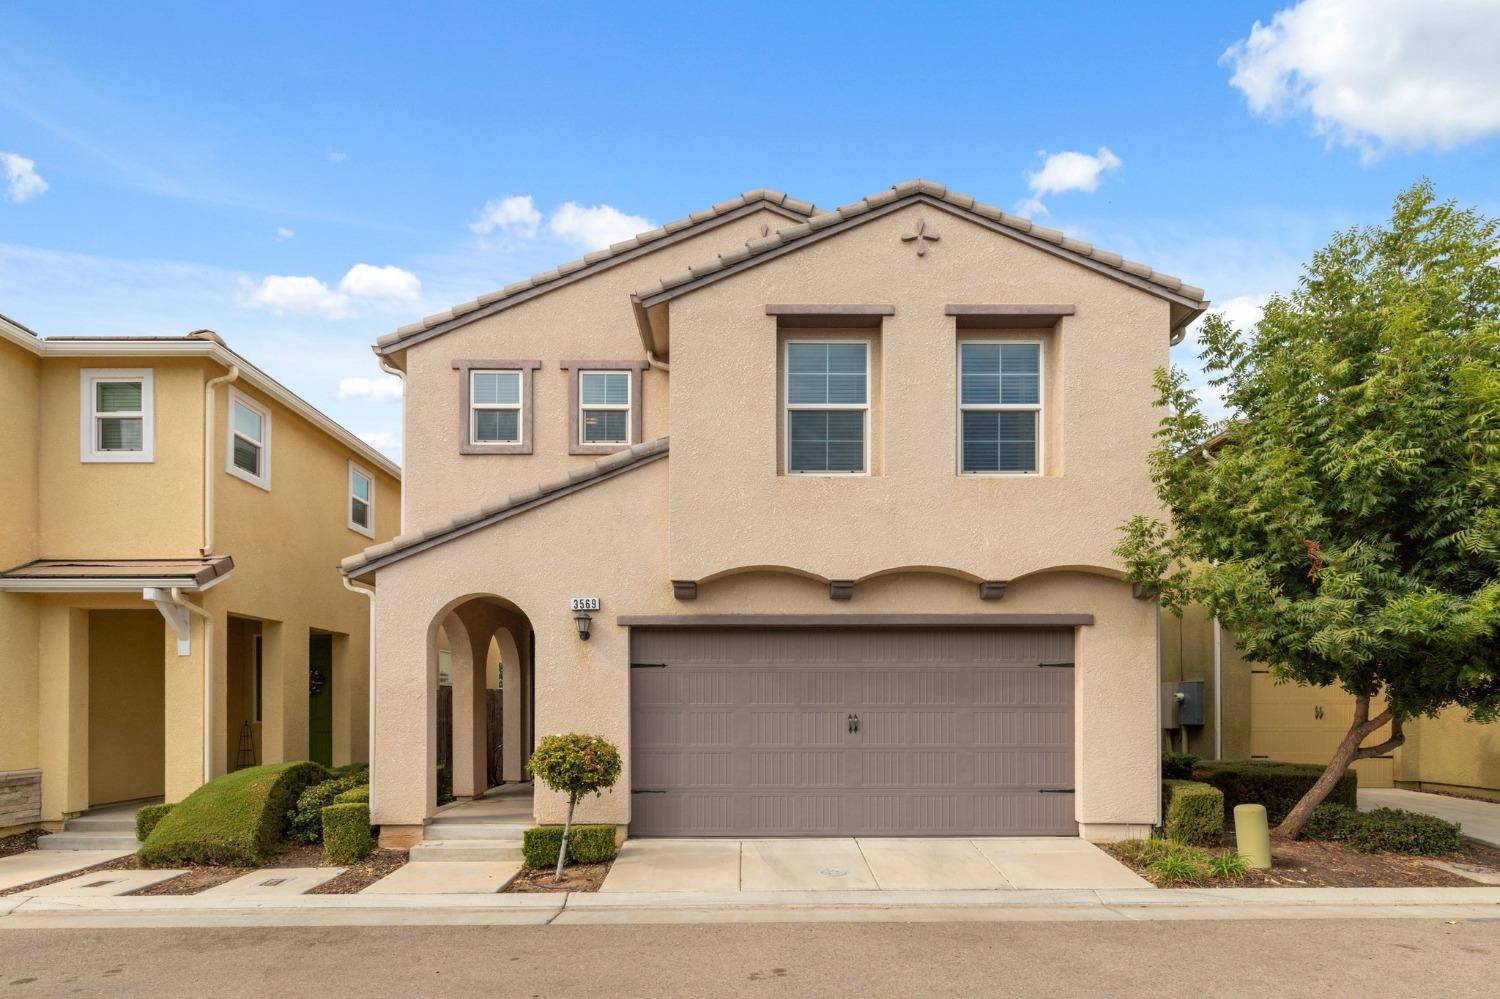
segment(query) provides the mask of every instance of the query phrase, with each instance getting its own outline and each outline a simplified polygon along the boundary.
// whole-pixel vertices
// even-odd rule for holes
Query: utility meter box
[[[1205,724],[1205,685],[1203,681],[1181,681],[1176,685],[1178,710],[1178,724],[1182,726],[1201,726]]]
[[[1159,688],[1161,728],[1174,731],[1180,727],[1179,715],[1180,715],[1177,693],[1178,684],[1174,682],[1161,682]]]

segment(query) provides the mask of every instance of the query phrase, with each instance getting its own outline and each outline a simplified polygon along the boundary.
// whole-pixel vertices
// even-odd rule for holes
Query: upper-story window
[[[1037,473],[1040,469],[1042,418],[1042,370],[1041,344],[1037,342],[992,342],[968,341],[959,344],[960,470],[964,473]]]
[[[532,454],[532,372],[541,366],[541,361],[456,360],[452,363],[460,378],[459,420],[460,424],[460,454]]]
[[[569,380],[568,442],[570,454],[607,454],[641,442],[643,430],[642,399],[642,372],[647,366],[646,361],[606,361],[566,360],[560,363]]]
[[[271,487],[271,414],[268,409],[231,386],[228,395],[228,430],[226,472],[268,491]]]
[[[84,369],[81,373],[81,413],[80,430],[81,460],[87,462],[150,462],[154,460],[154,378],[152,369]]]
[[[375,493],[373,475],[351,461],[349,464],[347,526],[352,530],[373,539]]]
[[[864,341],[834,341],[830,342],[791,340],[786,342],[785,368],[786,473],[791,474],[836,474],[865,473],[868,469],[869,413],[869,343]]]

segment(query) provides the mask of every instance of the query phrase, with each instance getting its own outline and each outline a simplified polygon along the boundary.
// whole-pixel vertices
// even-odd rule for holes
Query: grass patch
[[[1195,886],[1224,881],[1237,882],[1245,876],[1244,860],[1233,852],[1214,854],[1195,846],[1161,838],[1128,840],[1114,844],[1114,852],[1122,859],[1144,870],[1146,878],[1159,887]]]
[[[260,867],[275,853],[285,832],[288,812],[306,786],[326,778],[327,770],[315,763],[305,761],[253,767],[217,778],[198,788],[157,822],[137,855],[142,868],[186,865]]]

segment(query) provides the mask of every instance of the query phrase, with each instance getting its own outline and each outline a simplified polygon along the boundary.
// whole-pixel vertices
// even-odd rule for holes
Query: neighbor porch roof
[[[226,555],[203,558],[173,559],[38,559],[0,573],[0,590],[27,592],[126,592],[150,587],[202,591],[223,580],[234,568],[233,557]]]

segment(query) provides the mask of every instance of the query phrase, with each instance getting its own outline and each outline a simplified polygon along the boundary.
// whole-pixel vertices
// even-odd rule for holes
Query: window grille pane
[[[102,452],[143,452],[143,421],[139,418],[111,418],[101,418],[98,422],[98,450]]]
[[[962,414],[963,468],[964,472],[1036,472],[1036,432],[1037,414],[1033,412],[966,411]]]
[[[866,343],[816,343],[794,342],[788,345],[788,400],[790,404],[813,405],[827,404],[842,405],[862,405],[867,402]]]
[[[471,403],[477,405],[520,405],[520,393],[521,373],[516,371],[502,371],[498,372],[472,372]]]
[[[258,477],[261,475],[261,448],[257,445],[248,441],[241,437],[235,436],[233,444],[233,459],[234,465],[243,471]]]
[[[368,504],[360,499],[356,498],[352,500],[351,520],[357,525],[361,527],[369,527],[369,509]]]
[[[519,443],[519,410],[479,410],[474,412],[475,420],[475,443]]]
[[[237,402],[233,405],[233,413],[234,431],[258,442],[263,440],[262,427],[263,421],[260,414]]]
[[[1002,344],[970,343],[961,345],[961,370],[960,389],[962,405],[1034,405],[1040,403],[1040,344]]]
[[[612,373],[587,373],[580,375],[582,404],[587,406],[594,405],[629,405],[629,374],[624,372]]]
[[[139,381],[96,382],[96,411],[100,413],[121,412],[142,412],[143,386]]]
[[[864,411],[792,411],[788,414],[790,437],[789,469],[794,472],[864,472]]]
[[[355,498],[368,502],[370,498],[371,488],[371,483],[368,478],[356,472],[353,476],[352,492]]]
[[[624,410],[583,410],[583,443],[591,444],[600,443],[628,443],[627,420],[628,412]]]

